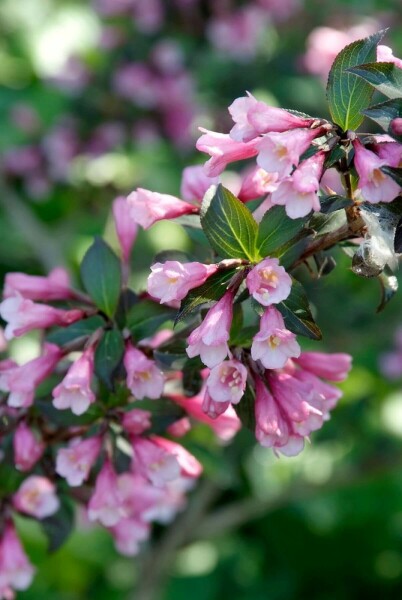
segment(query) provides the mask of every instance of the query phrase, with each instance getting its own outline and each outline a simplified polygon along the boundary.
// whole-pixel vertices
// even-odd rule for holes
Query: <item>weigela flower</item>
[[[139,518],[132,517],[121,520],[115,526],[110,529],[114,539],[116,548],[118,552],[125,556],[133,556],[137,555],[140,549],[140,543],[148,539],[150,534],[150,524],[143,521]]]
[[[89,346],[82,354],[70,367],[66,375],[60,384],[53,389],[53,405],[59,410],[70,409],[74,414],[79,415],[83,414],[95,400],[95,395],[90,386],[94,370],[94,346]]]
[[[207,387],[206,387],[203,398],[202,407],[203,412],[212,420],[215,420],[228,410],[231,405],[230,401],[222,402],[218,402],[212,399],[211,395],[210,395]]]
[[[177,443],[160,436],[152,436],[152,441],[158,446],[175,457],[180,467],[180,477],[198,478],[201,474],[203,470],[201,463],[181,445]]]
[[[145,410],[139,409],[133,409],[124,413],[122,420],[122,425],[126,432],[132,435],[139,435],[151,427],[151,412]]]
[[[247,370],[243,364],[234,359],[225,361],[214,367],[211,371],[207,381],[207,387],[210,397],[216,402],[229,402],[233,404],[239,403],[244,393],[247,379]]]
[[[154,263],[151,267],[151,273],[148,278],[148,291],[151,296],[158,299],[162,304],[168,302],[181,300],[187,295],[190,290],[203,284],[207,279],[211,275],[217,271],[217,265],[205,265],[197,262],[181,263],[177,261],[167,261],[164,263]]]
[[[45,447],[44,443],[38,439],[32,430],[22,420],[15,431],[13,438],[14,462],[17,469],[21,471],[29,471],[36,464],[43,454]]]
[[[50,480],[45,477],[33,475],[24,480],[16,493],[13,497],[13,504],[16,510],[34,517],[38,519],[43,519],[52,515],[59,509],[60,503],[56,494],[55,486]]]
[[[64,300],[74,297],[74,293],[71,289],[68,274],[65,269],[59,267],[52,270],[48,276],[35,276],[22,273],[7,273],[4,284],[3,297],[8,298],[13,296],[20,295],[24,298],[34,301],[45,301]]]
[[[251,348],[251,355],[254,361],[259,360],[265,368],[270,369],[282,368],[286,363],[289,358],[300,356],[300,347],[296,340],[296,336],[286,329],[284,321],[280,312],[273,307],[269,307],[265,311],[261,319],[259,332],[254,336]]]
[[[359,181],[358,185],[362,195],[365,200],[371,203],[390,202],[400,193],[401,189],[399,185],[390,177],[381,171],[381,167],[388,165],[387,160],[378,156],[378,155],[364,147],[357,139],[353,143],[355,152],[354,165],[359,176]]]
[[[126,382],[129,389],[136,399],[140,400],[146,397],[152,399],[157,399],[162,395],[164,386],[164,375],[158,368],[153,360],[148,359],[145,354],[136,348],[131,343],[127,343],[124,359],[124,364],[127,374]]]
[[[210,160],[204,166],[206,174],[210,177],[214,177],[220,175],[224,170],[228,164],[255,156],[258,152],[258,148],[259,140],[252,140],[249,142],[238,142],[232,139],[229,134],[224,134],[215,132],[200,128],[203,134],[198,140],[196,146],[198,150],[206,153],[211,156]]]
[[[238,193],[238,197],[241,201],[245,202],[256,199],[267,194],[269,194],[276,190],[279,184],[278,175],[277,173],[269,173],[263,169],[257,166],[255,166],[248,170],[243,176],[240,190]]]
[[[166,450],[156,443],[154,440],[139,437],[133,439],[133,447],[134,453],[133,464],[136,472],[146,478],[154,485],[158,487],[163,487],[166,483],[179,477],[181,469],[178,461],[176,457],[173,453]]]
[[[150,191],[139,187],[126,198],[131,207],[131,213],[133,220],[145,229],[147,229],[156,222],[165,219],[172,219],[186,214],[197,213],[198,209],[193,205],[183,201],[173,196]]]
[[[6,339],[11,339],[14,337],[18,337],[34,329],[41,329],[51,327],[57,325],[62,326],[66,326],[79,320],[84,316],[84,311],[77,309],[65,310],[56,308],[42,304],[36,304],[31,300],[23,298],[18,292],[16,295],[6,298],[0,305],[0,316],[8,323],[5,329],[5,335]]]
[[[223,361],[229,352],[228,343],[230,335],[230,331],[233,315],[233,293],[228,290],[224,295],[208,312],[200,326],[195,329],[188,338],[188,343],[187,354],[191,358],[199,355],[204,364],[211,368]]]
[[[235,123],[229,134],[234,140],[246,142],[251,140],[261,134],[272,132],[284,132],[296,128],[309,127],[315,119],[309,118],[303,118],[295,115],[283,109],[270,106],[263,102],[256,100],[249,92],[247,96],[238,98],[229,106],[229,111]]]
[[[131,252],[134,243],[137,235],[138,227],[136,222],[133,217],[131,204],[127,198],[119,197],[114,200],[112,208],[115,226],[116,231],[122,252],[124,262],[128,262]]]
[[[303,352],[297,359],[295,362],[303,369],[310,372],[319,377],[333,381],[342,381],[345,379],[351,368],[352,357],[345,353],[331,353],[329,354],[317,352]]]
[[[83,440],[75,439],[71,442],[69,446],[65,448],[60,448],[57,453],[56,462],[56,472],[67,480],[68,484],[72,487],[80,486],[86,481],[95,462],[101,450],[102,442],[101,437],[95,436]]]
[[[118,478],[114,469],[110,461],[106,461],[103,466],[96,480],[94,492],[88,504],[88,517],[90,521],[98,521],[107,527],[113,527],[126,516],[126,511],[124,506],[122,494],[119,489]]]
[[[292,176],[281,182],[277,188],[272,194],[271,199],[273,204],[285,206],[286,214],[293,219],[305,216],[313,210],[320,211],[320,204],[318,196],[319,183],[322,172],[325,156],[323,152],[318,153],[299,164],[299,167],[293,172]]]
[[[291,290],[292,280],[283,267],[279,265],[279,260],[276,258],[266,258],[255,266],[248,274],[246,281],[250,293],[262,306],[267,306],[278,303],[286,299],[289,295]]]
[[[398,117],[391,121],[391,128],[394,135],[402,135],[402,118]]]
[[[4,594],[6,591],[8,595],[3,595],[8,600],[14,597],[12,590],[24,590],[28,588],[32,581],[35,571],[25,553],[12,523],[8,522],[5,527],[3,534],[0,540],[0,591]]]
[[[220,182],[218,177],[208,177],[205,172],[204,167],[201,165],[186,167],[183,171],[180,191],[181,197],[187,202],[201,202],[205,194],[211,185],[216,185]]]
[[[391,48],[387,46],[383,45],[377,45],[377,62],[391,62],[395,64],[395,66],[402,69],[402,59],[394,56]]]

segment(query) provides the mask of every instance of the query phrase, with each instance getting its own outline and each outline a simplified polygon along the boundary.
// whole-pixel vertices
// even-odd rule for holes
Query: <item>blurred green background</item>
[[[193,150],[198,125],[228,131],[227,106],[247,89],[274,104],[326,117],[324,82],[331,54],[354,37],[391,26],[385,42],[402,56],[401,1],[265,0],[250,2],[179,0],[100,0],[92,4],[87,0],[0,0],[0,215],[0,272],[17,271],[40,273],[64,263],[76,277],[79,261],[94,234],[103,234],[115,244],[110,215],[111,200],[139,185],[177,195],[182,167],[205,160]],[[380,316],[375,314],[380,292],[376,281],[358,279],[351,271],[349,258],[337,252],[337,269],[317,282],[301,271],[325,336],[323,344],[309,344],[309,349],[351,352],[355,367],[343,387],[345,393],[331,420],[298,458],[275,458],[271,451],[255,446],[252,434],[243,430],[230,447],[219,447],[203,426],[189,433],[183,441],[205,465],[206,480],[192,493],[190,513],[167,529],[159,528],[139,559],[118,557],[109,534],[91,526],[78,514],[78,528],[63,549],[49,557],[38,527],[24,519],[19,522],[21,534],[38,572],[32,587],[19,596],[27,600],[153,600],[219,600],[229,598],[252,600],[402,598],[402,379],[390,382],[379,372],[379,356],[392,348],[394,333],[402,321],[398,295]],[[146,233],[140,233],[133,255],[133,287],[142,288],[153,254],[167,248],[191,250],[190,240],[176,224],[159,224]],[[11,355],[25,361],[35,353],[38,342],[34,335],[11,344]]]

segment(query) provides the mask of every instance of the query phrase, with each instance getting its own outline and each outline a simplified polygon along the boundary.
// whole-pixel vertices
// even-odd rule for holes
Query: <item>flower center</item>
[[[275,335],[271,335],[267,340],[267,343],[271,349],[274,349],[278,347],[281,343],[281,341],[279,337]]]

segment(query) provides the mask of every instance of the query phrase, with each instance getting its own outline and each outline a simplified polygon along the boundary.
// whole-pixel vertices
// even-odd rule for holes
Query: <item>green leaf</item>
[[[124,352],[124,341],[121,332],[116,329],[105,331],[105,332],[95,350],[95,373],[105,384],[109,389],[113,389],[113,375],[121,362]]]
[[[320,236],[335,231],[347,223],[347,218],[344,210],[342,209],[340,210],[336,210],[327,214],[319,213],[314,213],[310,221],[309,226],[312,229]]]
[[[213,249],[221,256],[225,258],[243,258],[253,261],[255,257],[255,245],[258,227],[256,222],[252,215],[245,205],[228,190],[219,184],[211,200],[204,199],[201,214],[201,225]]]
[[[179,322],[198,307],[203,304],[218,300],[223,296],[227,289],[230,282],[235,274],[239,272],[239,270],[234,268],[228,268],[230,269],[219,270],[207,279],[204,284],[196,288],[192,289],[182,301],[181,304],[180,309],[176,317],[175,324]]]
[[[381,166],[381,171],[392,178],[399,186],[402,186],[402,168],[397,168],[386,166],[382,167]]]
[[[48,540],[48,551],[53,552],[59,549],[64,544],[74,528],[74,508],[72,502],[64,496],[59,496],[61,502],[59,510],[53,515],[42,520],[41,523],[45,534]]]
[[[38,410],[40,414],[53,424],[62,428],[79,426],[93,423],[103,414],[99,403],[93,403],[84,414],[79,416],[75,415],[69,410],[60,410],[55,408],[51,400],[41,398],[35,400],[35,406]]]
[[[385,267],[384,271],[378,276],[378,280],[380,284],[381,290],[381,300],[377,308],[376,313],[381,312],[396,293],[398,290],[398,280],[389,268]]]
[[[284,301],[278,304],[277,307],[282,314],[287,328],[295,334],[304,336],[314,340],[318,340],[322,339],[322,335],[321,331],[315,322],[311,312],[307,296],[303,287],[297,280],[293,279],[292,289],[288,298]]]
[[[320,213],[328,214],[338,210],[346,208],[353,205],[353,201],[349,198],[343,196],[337,195],[330,195],[328,196],[320,197],[320,206],[321,204]]]
[[[402,142],[402,135],[395,135],[392,130],[391,123],[394,118],[402,118],[402,100],[400,97],[395,99],[389,100],[371,107],[361,112],[366,116],[376,123],[397,140]]]
[[[94,242],[85,255],[81,264],[80,272],[82,281],[86,290],[98,308],[104,312],[108,317],[112,317],[116,310],[119,299],[121,287],[121,267],[119,259],[108,245],[100,238],[96,238]]]
[[[96,330],[105,326],[105,322],[103,318],[98,315],[96,315],[72,324],[67,327],[54,330],[47,337],[47,341],[61,346],[79,338],[86,338],[93,334]]]
[[[393,63],[383,62],[373,62],[366,64],[361,64],[349,69],[349,73],[355,76],[359,76],[355,79],[361,78],[366,85],[368,84],[386,96],[392,99],[402,98],[402,69],[396,67]],[[369,106],[363,107],[364,109],[368,107]]]
[[[275,206],[266,212],[259,226],[256,247],[258,253],[261,258],[269,256],[281,256],[284,245],[288,247],[288,244],[293,240],[298,241],[298,237],[306,222],[308,217],[296,219],[291,219],[286,215],[285,208],[281,206]]]
[[[127,318],[127,326],[136,340],[141,340],[155,334],[157,329],[165,322],[174,319],[175,310],[169,307],[161,305],[151,300],[141,300],[130,309]]]
[[[159,366],[164,369],[171,369],[175,370],[182,369],[185,363],[189,360],[186,352],[187,344],[185,339],[175,339],[173,343],[166,343],[154,350],[153,357]]]
[[[239,403],[232,405],[236,413],[243,425],[250,430],[254,432],[256,427],[255,412],[255,396],[253,391],[251,387],[247,384],[245,392]]]
[[[336,144],[330,151],[327,155],[325,159],[324,164],[325,170],[330,168],[341,160],[345,158],[346,152],[345,146],[338,144]]]
[[[376,60],[376,46],[385,34],[383,30],[369,37],[356,41],[346,46],[336,57],[330,71],[327,86],[327,97],[330,113],[333,121],[345,131],[349,129],[357,129],[365,117],[360,112],[369,106],[374,89],[366,82],[355,77],[349,70],[357,65]]]

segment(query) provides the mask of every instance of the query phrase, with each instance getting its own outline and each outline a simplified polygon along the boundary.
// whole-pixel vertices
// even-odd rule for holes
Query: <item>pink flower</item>
[[[20,295],[27,299],[35,301],[43,301],[64,300],[74,297],[74,293],[71,289],[68,273],[62,268],[56,268],[51,271],[47,277],[27,275],[23,273],[7,273],[3,293],[4,298]]]
[[[355,151],[354,164],[359,177],[359,185],[363,198],[370,203],[387,202],[391,202],[400,193],[400,187],[393,179],[380,170],[381,167],[387,165],[387,160],[381,158],[371,151],[366,148],[356,139],[353,143]]]
[[[183,170],[180,194],[183,199],[188,202],[201,202],[205,194],[211,185],[216,185],[220,182],[218,177],[208,177],[205,173],[203,166],[199,165],[187,167]]]
[[[133,217],[132,212],[132,208],[127,198],[119,197],[113,201],[113,216],[116,230],[123,256],[124,262],[128,262],[129,260],[132,248],[137,235],[138,226]]]
[[[147,229],[156,222],[165,219],[171,219],[179,217],[186,214],[197,213],[198,208],[173,196],[150,191],[142,188],[138,188],[129,195],[127,200],[131,208],[131,213],[133,220],[145,229]]]
[[[229,134],[234,140],[246,142],[251,140],[261,134],[272,132],[283,132],[297,128],[308,127],[313,123],[314,119],[310,118],[302,118],[280,108],[269,106],[266,103],[256,100],[249,92],[247,96],[238,98],[229,106],[229,111],[235,123]]]
[[[14,337],[18,337],[34,329],[41,329],[57,325],[62,326],[66,326],[80,319],[84,316],[84,312],[78,309],[66,310],[59,309],[42,304],[36,304],[30,300],[22,297],[18,292],[16,295],[6,298],[0,305],[0,315],[8,324],[5,330],[5,335],[6,339],[10,339]]]
[[[343,381],[346,377],[351,368],[352,357],[350,355],[343,353],[335,353],[329,354],[317,352],[303,352],[296,360],[297,364],[302,368],[314,374],[319,377],[333,381]]]
[[[129,411],[124,413],[122,420],[122,425],[125,430],[131,435],[139,435],[151,427],[151,412],[140,409],[133,409]]]
[[[251,355],[254,361],[260,360],[263,366],[268,369],[283,368],[289,358],[300,356],[300,347],[296,340],[296,336],[286,329],[282,315],[277,309],[272,306],[265,310],[260,322],[260,331],[254,336],[251,348]]]
[[[200,128],[203,134],[197,141],[196,146],[199,151],[209,154],[211,158],[205,165],[205,172],[210,177],[218,176],[225,169],[228,164],[255,156],[258,152],[259,146],[259,140],[253,140],[249,142],[238,142],[232,139],[229,135],[215,132]]]
[[[164,378],[163,374],[157,367],[154,361],[147,358],[145,354],[136,348],[130,343],[128,343],[124,357],[124,364],[127,374],[127,386],[130,390],[136,399],[140,400],[146,397],[152,399],[157,399],[162,395],[164,386]]]
[[[200,326],[195,329],[188,338],[189,345],[186,351],[189,357],[192,358],[199,355],[204,364],[211,368],[223,361],[229,352],[228,343],[233,314],[233,293],[229,290],[208,312]]]
[[[281,133],[274,132],[263,135],[258,142],[258,150],[257,164],[266,171],[271,173],[276,172],[281,180],[290,175],[293,167],[298,165],[301,156],[309,147],[314,139],[322,133],[322,128],[316,128],[314,129],[295,129]]]
[[[90,521],[98,521],[107,527],[113,527],[126,516],[126,511],[123,502],[123,498],[118,483],[118,478],[110,461],[106,461],[103,466],[96,480],[95,486],[95,490],[88,504],[88,517]]]
[[[159,436],[152,436],[152,441],[159,447],[175,457],[180,467],[180,474],[182,477],[197,478],[200,476],[203,470],[202,466],[199,461],[180,444]]]
[[[54,344],[44,343],[43,355],[20,366],[13,366],[0,372],[0,390],[9,392],[8,405],[15,408],[28,407],[33,403],[35,391],[37,386],[52,373],[55,367],[62,357],[62,352],[60,348]]]
[[[333,409],[342,395],[342,392],[337,388],[327,383],[322,381],[315,375],[307,371],[301,370],[295,370],[294,377],[300,381],[310,385],[313,392],[309,401],[311,405],[315,406],[315,408],[321,411],[323,415],[323,420],[327,421],[330,417],[328,412]]]
[[[38,440],[32,430],[27,426],[25,422],[21,421],[16,430],[13,437],[14,462],[17,469],[21,471],[30,471],[35,464],[36,464],[43,454],[45,447],[43,442]]]
[[[271,199],[271,195],[269,195],[258,207],[257,209],[253,211],[253,217],[257,223],[260,223],[265,215],[265,213],[269,210],[274,206]]]
[[[35,570],[29,561],[18,538],[14,527],[12,523],[8,522],[5,527],[0,543],[0,591],[4,593],[6,591],[5,599],[10,600],[14,597],[11,588],[18,590],[26,590],[30,585],[34,576]]]
[[[138,554],[140,548],[139,544],[149,538],[150,532],[150,525],[138,518],[128,518],[120,521],[111,529],[111,531],[115,541],[115,545],[118,552],[125,556],[134,556]]]
[[[190,290],[203,284],[209,276],[216,272],[218,268],[217,265],[205,265],[197,262],[181,263],[177,261],[167,261],[164,263],[154,263],[151,267],[151,273],[148,278],[148,291],[151,296],[159,300],[161,304],[182,300],[187,295]]]
[[[17,492],[13,497],[13,504],[16,510],[34,517],[38,519],[43,519],[52,515],[59,509],[60,503],[55,491],[55,486],[50,480],[45,477],[32,475],[23,481]]]
[[[388,142],[382,142],[375,145],[375,152],[380,158],[385,160],[387,165],[393,167],[399,167],[402,162],[402,145],[396,141]]]
[[[279,184],[277,173],[269,173],[263,169],[256,166],[248,170],[244,176],[242,182],[238,197],[241,201],[245,202],[256,199],[267,194],[271,193],[276,190]]]
[[[291,290],[292,280],[283,267],[279,265],[279,260],[276,258],[266,258],[254,267],[247,276],[246,282],[250,293],[261,305],[268,306],[278,303],[286,299],[289,295]]]
[[[175,455],[161,447],[153,440],[137,437],[133,439],[133,444],[134,456],[133,463],[136,472],[145,477],[156,487],[163,487],[167,482],[172,481],[180,476],[181,468]]]
[[[218,402],[212,399],[211,395],[209,393],[208,388],[206,388],[204,394],[202,405],[202,410],[211,420],[215,420],[228,410],[231,405],[230,401],[222,402]]]
[[[70,367],[66,375],[60,384],[53,389],[53,405],[59,410],[70,409],[75,415],[80,415],[86,412],[89,407],[95,400],[95,395],[90,387],[94,369],[94,346],[89,346],[82,354]]]
[[[56,459],[56,472],[67,480],[69,486],[73,487],[80,486],[86,481],[95,462],[101,450],[102,442],[101,437],[95,436],[82,440],[74,439],[67,448],[59,448]]]
[[[273,204],[284,205],[287,215],[293,219],[299,218],[307,215],[313,210],[320,211],[320,202],[317,193],[319,189],[319,182],[322,172],[325,156],[323,152],[318,153],[302,162],[299,166],[293,173],[291,177],[281,182],[278,187],[272,194],[271,199]]]
[[[239,361],[232,359],[223,362],[212,369],[207,382],[207,389],[213,401],[223,403],[228,402],[235,404],[239,403],[244,393],[247,379],[247,369]]]
[[[397,68],[402,68],[402,59],[395,57],[393,53],[392,49],[387,46],[383,45],[377,45],[377,62],[390,62],[394,63]]]
[[[172,423],[167,427],[166,431],[170,436],[174,437],[178,437],[180,438],[186,435],[191,429],[191,423],[188,417],[183,417]]]
[[[402,135],[402,118],[396,118],[391,121],[391,128],[394,135]]]

